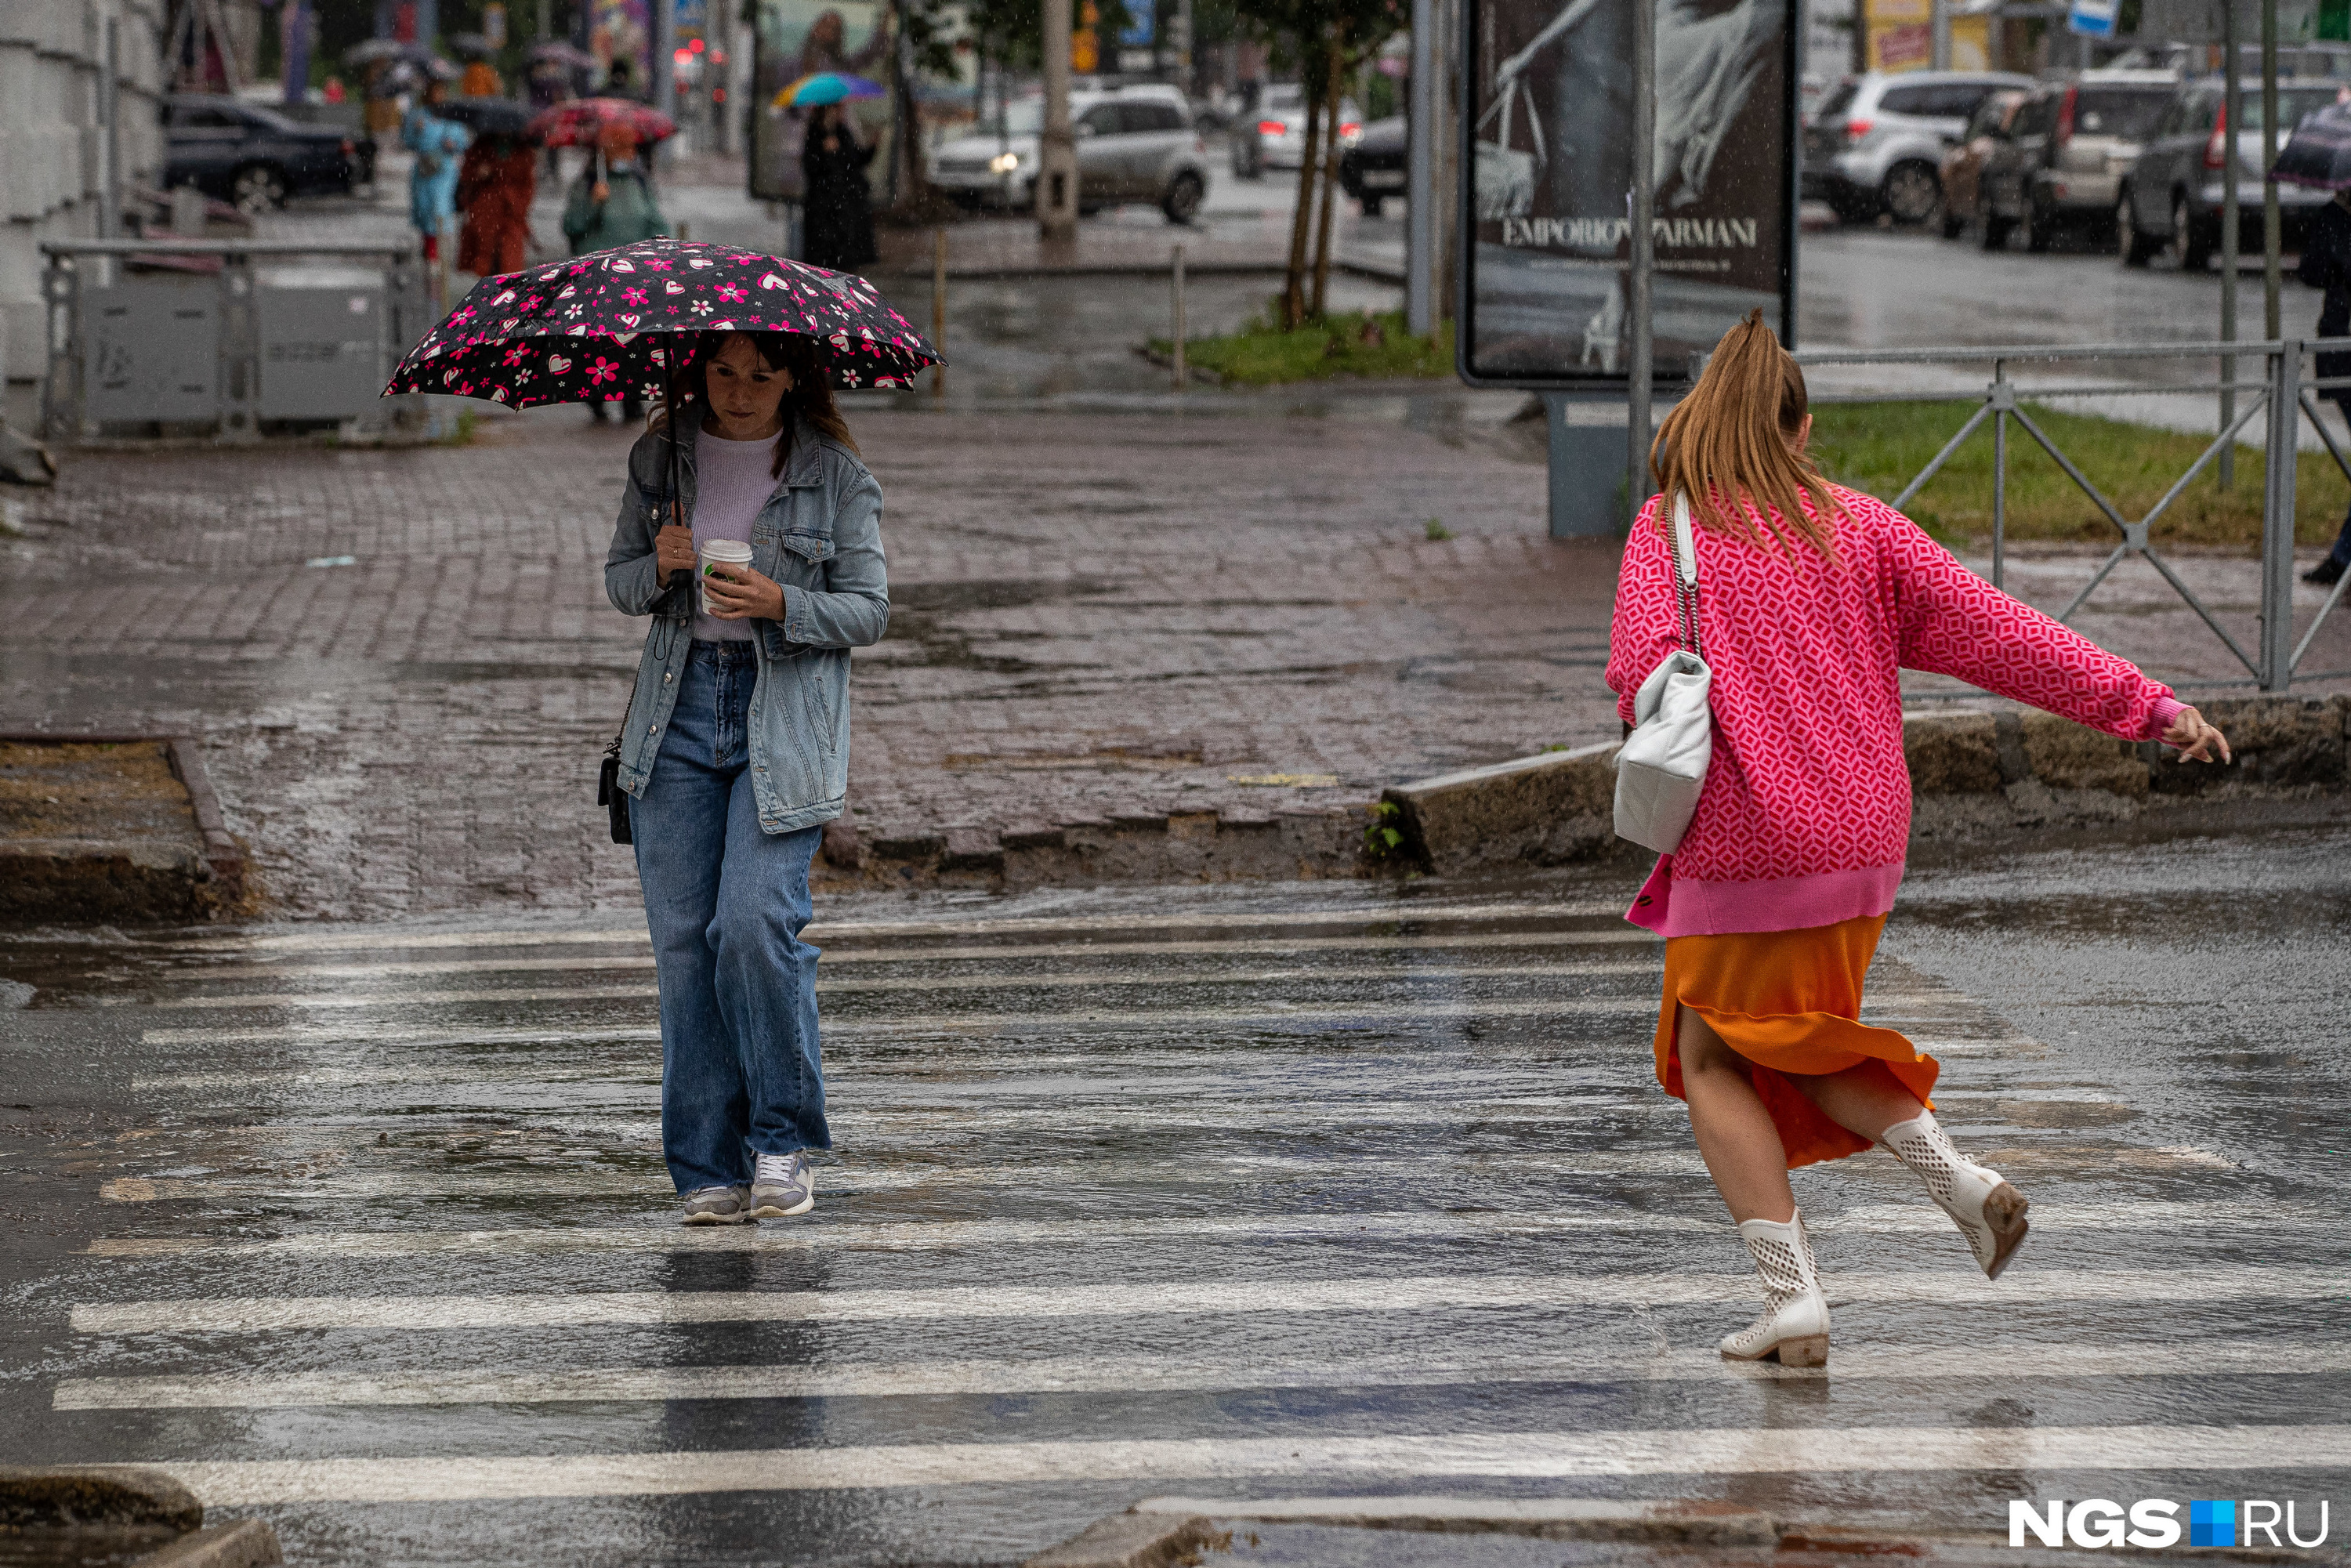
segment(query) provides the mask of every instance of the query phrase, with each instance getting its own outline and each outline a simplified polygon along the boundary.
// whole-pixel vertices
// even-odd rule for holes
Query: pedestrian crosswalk
[[[53,1458],[160,1465],[216,1507],[266,1511],[310,1562],[375,1562],[394,1538],[447,1558],[482,1519],[526,1561],[589,1561],[611,1541],[660,1541],[640,1556],[716,1562],[854,1516],[857,1546],[809,1560],[1014,1560],[1148,1492],[1454,1490],[1895,1502],[1950,1528],[2001,1528],[2007,1498],[2040,1478],[2351,1472],[2351,1429],[2291,1390],[2351,1378],[2351,1265],[2334,1207],[2255,1182],[2228,1154],[2141,1131],[2127,1096],[1946,983],[1884,960],[1866,1010],[1947,1059],[1943,1120],[2033,1197],[2033,1250],[1993,1285],[1903,1170],[1879,1155],[1796,1174],[1839,1318],[1828,1369],[1733,1366],[1710,1349],[1758,1296],[1676,1105],[1649,1077],[1658,945],[1596,904],[1382,898],[1340,890],[1136,907],[838,919],[821,932],[833,1150],[807,1220],[684,1230],[659,1158],[657,1033],[643,930],[620,924],[235,935],[150,947],[81,998],[124,1023],[151,1123],[87,1152],[100,1232],[26,1297],[56,1329],[42,1442]],[[756,1496],[756,1510],[676,1511],[702,1496]]]

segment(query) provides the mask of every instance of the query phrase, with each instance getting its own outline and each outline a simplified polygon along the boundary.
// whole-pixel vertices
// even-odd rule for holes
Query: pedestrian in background
[[[2297,275],[2302,283],[2325,291],[2315,331],[2320,338],[2341,338],[2351,334],[2351,190],[2337,190],[2333,200],[2314,211],[2306,222]],[[2346,521],[2328,556],[2303,576],[2305,582],[2331,588],[2351,569],[2351,512],[2346,512]],[[2315,367],[2319,379],[2351,378],[2351,352],[2319,353]],[[2351,420],[2351,384],[2324,389],[2322,395],[2335,402],[2347,420]]]
[[[682,404],[674,493],[669,409],[634,445],[605,577],[610,601],[625,614],[653,617],[624,728],[620,768],[657,966],[664,1049],[663,1124],[665,1155],[689,1224],[726,1224],[805,1213],[815,1201],[807,1150],[828,1148],[814,983],[818,951],[799,939],[812,913],[808,873],[825,823],[841,814],[848,781],[850,649],[879,641],[889,619],[887,580],[879,525],[883,497],[835,404],[819,350],[808,338],[765,332],[702,335],[691,376],[704,394]],[[697,573],[697,562],[724,544],[749,561]]]
[[[455,199],[464,214],[458,267],[481,277],[517,272],[528,264],[530,206],[535,193],[537,150],[527,138],[496,131],[475,141],[465,153]]]
[[[612,121],[601,127],[598,145],[570,189],[562,225],[574,256],[671,234],[642,165],[634,131],[625,122]],[[624,420],[633,424],[643,417],[643,405],[633,386],[622,398]],[[590,402],[592,419],[600,423],[609,417],[605,402]]]
[[[503,96],[504,88],[501,77],[486,58],[477,56],[469,61],[461,77],[460,91],[463,96],[470,98],[492,98]]]
[[[465,126],[439,113],[448,96],[445,82],[429,77],[420,97],[402,120],[401,143],[414,154],[411,178],[412,222],[423,236],[423,257],[428,263],[440,260],[440,237],[453,216],[461,160],[472,139]]]
[[[1918,1176],[1995,1279],[2026,1233],[2026,1200],[1996,1172],[1969,1161],[1937,1124],[1928,1099],[1940,1068],[1896,1031],[1859,1023],[1864,979],[1903,874],[1912,806],[1902,731],[1901,668],[1940,673],[2133,741],[2158,739],[2200,761],[2230,756],[2220,733],[2130,664],[1980,580],[1891,507],[1826,481],[1806,454],[1812,426],[1802,373],[1756,312],[1724,336],[1694,389],[1666,420],[1651,450],[1659,494],[1641,510],[1623,558],[1606,677],[1627,723],[1642,679],[1681,643],[1670,518],[1673,496],[1687,498],[1698,568],[1697,649],[1712,671],[1713,758],[1687,833],[1649,876],[1627,918],[1667,938],[1655,1068],[1665,1092],[1685,1100],[1700,1153],[1762,1278],[1766,1308],[1754,1325],[1720,1342],[1725,1357],[1815,1366],[1825,1363],[1830,1315],[1787,1170],[1883,1145]]]
[[[852,119],[839,104],[816,107],[808,126],[801,155],[805,193],[803,254],[799,259],[830,270],[854,272],[872,263],[877,256],[866,172],[875,150],[860,142]]]

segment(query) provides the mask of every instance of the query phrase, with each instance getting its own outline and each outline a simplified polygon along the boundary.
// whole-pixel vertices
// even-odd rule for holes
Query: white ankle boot
[[[1824,1366],[1829,1350],[1830,1318],[1827,1303],[1820,1287],[1814,1261],[1799,1210],[1788,1222],[1740,1221],[1738,1229],[1755,1261],[1765,1289],[1766,1308],[1753,1325],[1719,1342],[1725,1358],[1750,1361],[1774,1359],[1785,1366]]]
[[[1934,1201],[1954,1220],[1987,1276],[1997,1280],[2027,1232],[2027,1199],[1996,1172],[1972,1163],[1961,1155],[1928,1110],[1916,1117],[1888,1127],[1881,1139],[1886,1148],[1921,1177]]]

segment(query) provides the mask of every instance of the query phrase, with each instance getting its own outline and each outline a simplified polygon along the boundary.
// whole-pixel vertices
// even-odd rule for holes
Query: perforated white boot
[[[1719,1346],[1724,1358],[1748,1361],[1774,1360],[1786,1366],[1824,1366],[1829,1350],[1830,1320],[1827,1302],[1821,1290],[1812,1250],[1798,1210],[1788,1222],[1740,1221],[1738,1229],[1754,1260],[1765,1289],[1766,1310],[1750,1328],[1724,1338]]]
[[[1888,1127],[1881,1139],[1886,1148],[1921,1177],[1934,1201],[1954,1220],[1987,1276],[1997,1280],[2027,1233],[2027,1199],[1995,1171],[1974,1164],[1961,1155],[1928,1110],[1916,1117]]]

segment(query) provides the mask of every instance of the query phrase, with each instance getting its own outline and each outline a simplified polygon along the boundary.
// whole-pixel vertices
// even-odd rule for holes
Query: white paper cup
[[[703,542],[698,548],[697,579],[705,579],[714,563],[747,568],[752,560],[752,549],[747,543],[724,539],[713,539]],[[701,612],[707,615],[716,613],[707,591],[706,580],[699,589]]]

